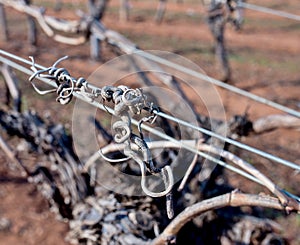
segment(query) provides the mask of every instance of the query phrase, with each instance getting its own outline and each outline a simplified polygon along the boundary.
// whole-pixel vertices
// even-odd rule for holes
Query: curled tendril
[[[69,56],[65,56],[61,58],[56,61],[52,66],[52,68],[56,68],[57,65],[61,62],[69,58],[67,57]]]
[[[142,130],[142,124],[146,122],[149,122],[150,120],[150,124],[152,124],[156,121],[157,117],[157,115],[150,115],[152,116],[142,118],[138,123],[138,129],[141,139],[145,139],[144,138]]]
[[[85,98],[93,100],[99,96],[101,97],[104,103],[110,101],[114,103],[114,113],[119,119],[113,123],[112,127],[115,132],[114,139],[116,143],[126,143],[124,153],[128,158],[118,159],[110,159],[103,155],[101,148],[98,152],[102,158],[109,162],[120,162],[125,161],[131,158],[138,163],[141,171],[141,186],[146,195],[153,197],[158,197],[167,196],[167,200],[170,200],[171,192],[174,182],[173,174],[169,165],[162,168],[158,168],[154,166],[149,148],[143,138],[141,127],[142,123],[151,121],[152,124],[156,118],[156,115],[145,117],[139,122],[138,127],[141,137],[132,133],[131,124],[132,115],[139,114],[144,109],[153,114],[154,111],[158,111],[158,108],[153,106],[153,103],[149,104],[146,100],[146,96],[141,89],[132,89],[125,86],[106,86],[101,89],[90,89],[87,81],[81,77],[78,79],[71,77],[69,72],[64,68],[55,67],[62,61],[69,57],[65,56],[57,60],[52,66],[45,69],[38,70],[33,57],[30,57],[32,64],[31,69],[33,72],[29,79],[35,91],[42,95],[50,93],[56,92],[57,96],[56,100],[63,105],[70,103],[73,97],[74,91],[84,96]],[[149,190],[146,185],[146,174],[147,170],[152,174],[157,175],[161,175],[165,186],[165,190],[157,193]],[[58,85],[56,89],[42,91],[37,88],[33,80],[38,77],[46,78],[54,81]],[[142,158],[131,148],[134,143],[142,154]]]
[[[130,127],[129,127],[128,123],[127,123],[123,121],[118,121],[114,123],[112,127],[116,133],[114,137],[115,142],[118,143],[122,143],[126,141],[130,137],[131,131]]]
[[[161,173],[164,177],[163,176],[163,180],[168,180],[164,183],[165,185],[165,190],[160,192],[154,192],[148,189],[146,185],[146,167],[143,160],[133,151],[128,148],[124,150],[125,155],[127,155],[134,159],[138,164],[140,168],[141,172],[141,187],[145,194],[152,197],[161,197],[165,196],[169,193],[170,193],[174,184],[174,180],[172,171],[170,167],[171,166],[166,166],[162,169]]]
[[[152,111],[157,110],[152,104],[146,104],[146,97],[140,89],[131,89],[125,86],[114,87],[112,86],[104,86],[101,91],[101,96],[104,101],[111,101],[115,104],[114,109],[115,115],[120,119],[114,123],[112,127],[115,132],[114,140],[118,143],[126,143],[127,145],[124,151],[125,155],[135,160],[139,165],[142,174],[141,179],[141,186],[146,195],[153,197],[160,197],[168,194],[169,201],[171,195],[170,195],[174,181],[171,168],[168,165],[161,169],[154,166],[152,159],[151,153],[145,141],[140,137],[132,133],[131,126],[131,118],[130,114],[140,114],[142,109],[147,108]],[[157,193],[149,190],[146,186],[146,175],[147,169],[151,174],[158,175],[162,175],[162,178],[165,185],[165,190]],[[138,126],[141,134],[141,123],[152,120],[152,122],[156,119],[156,115],[152,115],[149,117],[144,117],[140,122]],[[142,158],[131,148],[134,143],[142,154]]]
[[[57,90],[55,89],[47,90],[43,91],[38,88],[33,81],[36,77],[41,76],[39,75],[45,72],[47,72],[52,68],[49,68],[41,70],[37,70],[36,66],[35,65],[35,61],[33,57],[32,56],[28,57],[31,59],[32,63],[31,69],[34,73],[29,77],[29,81],[30,81],[35,91],[41,95],[43,95],[55,92]]]
[[[30,76],[29,81],[31,82],[38,76],[43,73],[47,72],[52,68],[41,69],[43,70],[37,70],[35,63],[34,57],[30,56],[28,57],[30,58],[32,63],[31,67],[30,67],[33,72],[34,72],[33,75]]]
[[[75,78],[71,77],[69,72],[64,68],[58,68],[56,67],[59,63],[68,58],[68,56],[63,57],[57,60],[52,66],[45,69],[38,70],[35,63],[34,58],[30,56],[32,63],[31,69],[34,73],[30,76],[29,80],[31,83],[35,91],[40,94],[43,95],[56,92],[57,96],[56,101],[64,105],[70,103],[73,97],[73,92],[78,92],[86,98],[93,100],[100,95],[101,91],[92,89],[89,90],[87,81],[82,77],[77,80]],[[47,90],[43,91],[37,88],[33,80],[38,77],[46,78],[55,81],[57,88],[55,89]]]
[[[125,105],[128,106],[129,110],[134,114],[140,114],[145,105],[145,96],[140,89],[129,89],[125,91],[122,96],[122,99]]]
[[[106,161],[113,163],[117,163],[126,161],[130,159],[132,157],[127,157],[120,159],[113,159],[106,157],[103,153],[101,149],[99,149],[98,152],[101,157]]]
[[[113,99],[113,95],[116,90],[116,88],[112,86],[106,86],[102,88],[101,92],[101,96],[103,100],[107,101],[111,101]]]

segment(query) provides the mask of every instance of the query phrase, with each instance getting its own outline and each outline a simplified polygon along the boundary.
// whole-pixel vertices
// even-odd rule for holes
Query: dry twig
[[[263,117],[253,122],[253,128],[254,132],[258,134],[261,133],[279,128],[291,128],[300,129],[300,119],[292,116],[286,115],[268,115],[270,116]]]
[[[264,186],[269,189],[280,201],[284,208],[285,206],[287,211],[296,210],[300,210],[299,203],[295,200],[289,197],[280,189],[267,177],[258,170],[253,166],[242,159],[231,153],[222,149],[220,149],[211,145],[203,144],[203,143],[198,145],[198,150],[203,151],[209,152],[220,156],[224,158],[229,160],[257,178],[262,184]],[[149,149],[160,148],[164,147],[167,148],[180,148],[181,145],[173,142],[165,141],[157,141],[155,142],[149,142],[148,145]],[[124,145],[119,145],[111,144],[102,148],[103,155],[107,153],[120,150],[126,146]],[[89,168],[93,162],[97,160],[97,155],[94,154],[87,162],[85,167]],[[186,140],[180,142],[183,144],[187,144],[194,145],[194,140]]]
[[[230,207],[253,206],[284,210],[284,207],[282,206],[277,198],[267,196],[244,194],[235,191],[230,193],[226,194],[220,196],[205,200],[188,207],[177,216],[171,222],[159,236],[153,240],[150,244],[153,245],[164,245],[169,241],[175,239],[177,234],[184,225],[191,220],[201,214],[208,211],[230,206]]]

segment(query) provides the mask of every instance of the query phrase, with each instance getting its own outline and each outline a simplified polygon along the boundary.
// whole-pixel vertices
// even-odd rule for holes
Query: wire
[[[300,21],[300,16],[298,15],[293,14],[282,11],[276,10],[269,8],[256,5],[243,2],[239,1],[239,7],[245,8],[248,9],[265,13],[275,15],[277,16],[286,18],[298,21]]]
[[[27,64],[31,66],[32,65],[32,61],[28,60],[25,59],[21,57],[8,52],[1,49],[0,50],[0,54],[1,54],[14,59],[23,63]],[[35,67],[41,69],[46,69],[45,67],[38,64],[35,64]],[[20,67],[16,69],[18,69],[21,67],[19,66]],[[32,75],[32,70],[31,73]]]
[[[241,89],[231,85],[225,83],[200,73],[167,60],[138,49],[134,49],[133,53],[160,64],[164,65],[192,76],[203,80],[238,94],[251,99],[258,102],[262,103],[294,116],[300,118],[300,112],[297,111],[264,98]],[[31,65],[31,62],[20,57],[12,54],[0,49],[0,54],[7,56],[27,64]],[[36,65],[37,68],[44,69],[45,67],[38,65]],[[91,88],[97,88],[93,87],[91,84]]]
[[[300,166],[296,164],[273,155],[250,146],[231,139],[215,133],[206,129],[196,126],[178,118],[176,118],[162,112],[160,112],[154,111],[154,113],[160,116],[172,121],[201,132],[212,137],[214,137],[221,140],[236,146],[243,149],[251,152],[264,157],[270,160],[272,160],[289,167],[294,169],[300,171]]]
[[[254,176],[242,170],[228,164],[205,153],[199,151],[199,150],[192,147],[186,144],[184,144],[178,140],[163,133],[144,124],[143,123],[142,128],[164,139],[168,140],[177,144],[185,149],[197,154],[230,170],[242,176],[247,178],[252,181],[262,185],[264,184]],[[93,101],[89,100],[85,97],[74,91],[74,96],[100,109],[104,111],[108,111],[109,113],[114,114],[114,110],[94,100]],[[26,74],[31,75],[32,71],[14,62],[0,56],[0,61],[7,64],[12,67]],[[52,86],[56,87],[56,84],[54,82],[50,82],[44,78],[38,77],[36,78]],[[300,200],[300,198],[284,190],[285,193],[291,197],[296,198],[296,200]],[[139,122],[135,120],[132,120],[133,124],[137,126],[139,125]],[[44,67],[37,65],[37,66],[44,70]]]
[[[148,131],[166,140],[170,140],[170,141],[179,145],[186,149],[203,157],[224,167],[245,177],[257,183],[262,184],[260,180],[244,171],[239,169],[213,157],[209,155],[199,151],[196,149],[188,145],[184,144],[177,140],[159,131],[148,126],[149,125],[142,124],[141,126],[143,129]],[[92,101],[87,99],[86,97],[82,96],[76,92],[74,92],[74,96],[102,110],[111,114],[114,114],[114,110],[112,108],[105,106],[102,104],[94,100]],[[32,75],[32,71],[14,62],[0,56],[0,61],[7,64],[12,67],[28,75]],[[48,82],[50,81],[44,78],[38,77],[37,77],[37,79],[50,85],[56,87],[56,84],[53,82]],[[133,119],[132,123],[137,126],[139,125],[139,122]],[[40,66],[36,65],[42,69],[45,69],[45,67]]]
[[[176,118],[164,113],[156,111],[153,112],[156,113],[156,114],[167,119],[180,124],[186,126],[203,133],[219,139],[226,142],[236,146],[240,148],[251,152],[259,155],[268,159],[276,162],[296,170],[300,171],[300,166],[296,164],[278,157],[271,154],[245,144],[239,142],[228,138],[203,128],[196,126],[178,118]],[[20,57],[7,52],[2,50],[0,50],[0,54],[3,52],[5,55],[13,58],[17,60],[31,65],[31,62],[24,60]],[[46,69],[45,67],[38,65],[35,66],[41,69]],[[100,89],[96,87],[91,85],[90,85],[91,88]]]
[[[164,65],[192,76],[196,78],[201,79],[208,82],[225,89],[253,100],[272,107],[284,112],[285,112],[296,117],[300,118],[300,112],[297,111],[277,103],[269,100],[236,87],[225,83],[201,73],[195,71],[186,67],[184,67],[175,63],[159,57],[151,54],[147,52],[140,50],[136,50],[135,54],[139,55],[145,58],[153,61],[162,65]]]

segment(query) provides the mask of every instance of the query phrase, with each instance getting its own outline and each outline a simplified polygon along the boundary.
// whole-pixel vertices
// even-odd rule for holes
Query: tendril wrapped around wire
[[[76,79],[70,76],[69,72],[64,68],[57,68],[56,66],[62,61],[68,58],[68,55],[57,60],[52,66],[45,69],[39,70],[36,68],[34,58],[32,57],[28,57],[31,59],[32,63],[31,69],[34,73],[30,76],[29,80],[37,93],[43,95],[56,92],[57,96],[56,101],[63,105],[70,103],[73,97],[73,92],[77,92],[85,97],[93,100],[98,97],[101,91],[96,89],[92,89],[88,87],[87,81],[83,78]],[[52,80],[56,83],[57,88],[55,89],[46,90],[42,91],[35,85],[34,80],[36,77],[40,77]],[[43,74],[47,72],[49,74]]]
[[[73,97],[74,92],[81,94],[85,97],[93,100],[99,97],[105,102],[113,102],[114,106],[114,113],[118,120],[113,123],[112,127],[115,133],[114,139],[116,143],[122,143],[126,144],[124,154],[128,157],[120,160],[124,161],[131,158],[137,162],[141,171],[141,186],[143,191],[148,195],[152,197],[158,197],[167,196],[167,208],[168,214],[172,213],[170,202],[171,192],[174,182],[172,171],[169,165],[162,168],[155,167],[152,158],[151,153],[146,142],[144,141],[141,127],[142,123],[150,121],[154,122],[156,118],[153,114],[153,110],[159,110],[153,104],[148,102],[145,95],[141,89],[132,89],[125,86],[105,86],[102,88],[91,89],[87,81],[83,78],[76,79],[70,76],[69,72],[64,68],[56,68],[59,63],[68,58],[66,56],[59,59],[49,68],[38,70],[35,64],[34,58],[30,57],[32,64],[31,69],[34,73],[30,76],[29,80],[37,93],[43,95],[56,92],[57,96],[56,101],[64,105],[70,103]],[[157,175],[161,174],[165,186],[165,190],[157,193],[149,190],[146,186],[146,171],[152,174]],[[140,137],[132,133],[131,121],[133,115],[141,114],[142,110],[147,110],[152,115],[141,119],[138,126]],[[35,85],[34,80],[38,77],[49,79],[56,83],[57,88],[49,90],[42,91]],[[137,146],[141,156],[137,152],[133,150],[132,144]],[[98,153],[106,160],[113,161],[113,159],[109,159],[101,154],[101,148]]]
[[[151,153],[146,143],[143,138],[141,130],[141,124],[152,119],[152,124],[156,118],[154,116],[148,117],[144,117],[139,124],[140,137],[132,133],[131,126],[131,117],[136,114],[140,114],[142,110],[146,108],[150,111],[154,110],[153,104],[149,104],[146,99],[146,98],[141,89],[131,89],[125,86],[114,87],[110,86],[106,86],[102,88],[101,93],[102,98],[106,101],[112,101],[115,105],[114,109],[115,115],[122,120],[113,123],[112,127],[115,132],[114,140],[118,143],[125,143],[126,145],[124,152],[125,155],[134,159],[139,165],[141,172],[141,186],[146,195],[154,197],[159,197],[166,196],[170,199],[170,195],[174,181],[171,168],[168,165],[161,169],[154,166],[152,159]],[[146,169],[152,174],[161,174],[165,185],[165,190],[161,192],[155,193],[149,190],[146,186]],[[136,145],[142,154],[142,158],[131,148],[132,144]],[[168,214],[173,212],[168,210]],[[170,219],[171,215],[169,215]]]

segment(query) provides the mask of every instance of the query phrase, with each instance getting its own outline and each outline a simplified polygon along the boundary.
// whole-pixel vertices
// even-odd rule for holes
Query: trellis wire
[[[299,118],[300,118],[300,112],[297,111],[277,103],[269,100],[262,97],[236,87],[225,83],[213,78],[177,64],[157,56],[141,50],[136,48],[131,52],[137,55],[141,56],[145,58],[169,67],[187,74],[199,79],[201,79],[208,82],[233,92],[261,103],[277,109]],[[22,58],[12,54],[0,49],[0,54],[7,56],[27,64],[31,66],[31,62]],[[42,66],[38,65],[36,67],[41,69],[46,68]],[[90,88],[93,88],[92,84]]]
[[[268,153],[247,145],[220,135],[206,129],[196,126],[178,118],[173,117],[165,113],[161,112],[154,111],[156,114],[169,120],[171,120],[180,124],[199,131],[203,133],[219,139],[236,146],[243,149],[259,155],[276,162],[296,170],[300,171],[300,166],[296,164]],[[0,54],[2,53],[5,55],[10,57],[27,64],[31,65],[30,61],[24,59],[20,57],[7,52],[2,50],[0,50]],[[35,66],[41,69],[45,69],[46,68],[40,65]],[[90,87],[96,89],[100,89],[90,84],[89,85]]]
[[[127,53],[134,53],[141,56],[145,58],[161,64],[182,72],[184,73],[203,80],[211,83],[215,85],[240,95],[244,96],[253,100],[272,107],[287,113],[296,117],[300,118],[300,112],[287,107],[249,92],[236,87],[225,83],[213,78],[190,69],[164,59],[157,56],[141,50],[139,48],[133,47]],[[244,3],[240,3],[243,7],[248,8],[253,7],[257,7],[258,10],[260,6]],[[294,15],[288,14],[285,15],[279,11],[283,16],[288,16],[292,17]],[[278,11],[273,10],[273,13],[276,13]],[[271,9],[269,12],[272,13]],[[264,9],[263,7],[260,8]],[[3,52],[0,53],[4,54]]]
[[[239,1],[238,3],[239,7],[241,7],[247,9],[261,12],[274,15],[281,17],[282,17],[298,21],[300,21],[300,16],[298,15],[293,14],[282,11],[276,10],[269,8],[252,4]]]
[[[193,129],[215,138],[219,139],[228,143],[236,146],[240,148],[256,154],[264,157],[270,160],[276,161],[277,162],[281,164],[296,170],[300,171],[300,166],[296,164],[273,155],[250,146],[231,139],[218,134],[206,129],[189,123],[185,121],[178,118],[173,117],[165,113],[161,112],[154,111],[154,113],[160,116],[177,123],[182,125]]]
[[[145,58],[160,64],[174,69],[175,70],[182,72],[188,75],[190,75],[194,77],[208,82],[225,89],[253,100],[269,106],[294,116],[300,118],[300,112],[297,111],[277,103],[264,98],[260,96],[256,95],[244,90],[234,86],[225,83],[201,73],[180,65],[157,56],[141,50],[136,50],[135,54],[139,55]]]
[[[240,169],[230,165],[205,153],[199,151],[199,150],[192,147],[188,145],[184,144],[178,140],[163,133],[144,124],[143,123],[142,128],[162,138],[170,141],[175,143],[184,148],[207,159],[220,165],[240,175],[247,178],[252,181],[257,183],[263,185],[261,181],[254,176]],[[74,91],[74,96],[104,111],[114,114],[114,110],[94,100],[92,101]],[[12,61],[7,59],[0,56],[0,61],[28,75],[32,75],[32,71]],[[55,83],[44,78],[38,77],[36,78],[54,87],[57,87]],[[299,201],[300,201],[300,198],[292,194],[285,190],[283,190],[287,195]],[[132,123],[137,126],[140,124],[133,118]],[[40,65],[36,65],[36,67],[40,67],[42,70],[46,68]],[[20,61],[23,59],[19,56],[18,60]]]
[[[178,140],[163,133],[155,129],[150,127],[145,124],[142,124],[142,128],[147,131],[156,135],[166,140],[169,140],[190,151],[199,155],[203,157],[222,166],[247,178],[257,183],[262,184],[260,180],[244,171],[239,169],[213,157],[207,154],[203,153],[192,147],[188,145],[184,144],[183,144]],[[87,99],[79,94],[75,92],[74,96],[102,110],[111,113],[109,114],[114,114],[114,110],[111,108],[100,103],[96,101],[91,101]],[[0,56],[0,61],[7,64],[12,67],[28,75],[32,75],[32,71],[12,61],[7,59]],[[51,86],[56,87],[55,83],[44,78],[38,77],[36,78],[43,82],[44,82]],[[136,120],[132,119],[132,123],[137,126],[139,124]],[[45,67],[38,65],[36,65],[36,67],[45,68]]]

